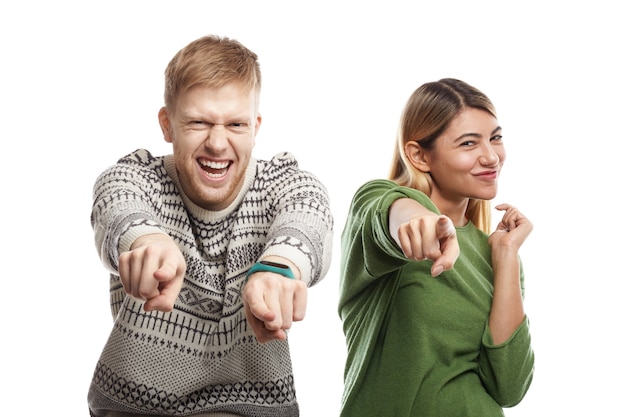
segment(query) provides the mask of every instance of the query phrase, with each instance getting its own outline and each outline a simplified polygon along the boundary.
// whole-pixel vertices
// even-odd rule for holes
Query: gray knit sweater
[[[244,186],[234,202],[224,211],[212,212],[196,206],[182,193],[172,155],[155,157],[145,150],[139,150],[123,158],[99,176],[94,187],[94,201],[91,219],[98,251],[104,264],[110,271],[110,293],[114,325],[96,366],[88,396],[89,409],[92,416],[104,416],[108,410],[142,414],[182,416],[213,411],[229,412],[246,416],[298,416],[298,411],[288,341],[275,341],[264,344],[258,343],[246,321],[241,299],[242,287],[247,270],[261,257],[276,254],[291,260],[301,271],[302,278],[310,287],[322,279],[330,267],[333,223],[326,189],[313,174],[300,170],[292,154],[282,153],[267,161],[252,159],[246,173]],[[119,253],[128,250],[135,238],[148,233],[167,233],[178,243],[188,265],[183,287],[172,312],[144,312],[141,302],[125,295],[117,273]]]

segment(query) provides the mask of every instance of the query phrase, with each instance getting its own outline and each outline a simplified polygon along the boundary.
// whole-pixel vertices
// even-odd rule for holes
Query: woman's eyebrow
[[[480,138],[482,135],[478,133],[473,132],[469,132],[461,135],[454,140],[455,142],[463,139],[468,137],[475,138]],[[501,126],[497,126],[491,133],[490,136],[491,136],[497,133],[502,130]]]

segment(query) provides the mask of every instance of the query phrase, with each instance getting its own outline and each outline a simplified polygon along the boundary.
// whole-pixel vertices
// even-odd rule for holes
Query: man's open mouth
[[[207,173],[209,177],[214,178],[219,178],[224,176],[228,171],[229,167],[231,163],[230,161],[222,161],[198,160],[199,163],[203,170]]]

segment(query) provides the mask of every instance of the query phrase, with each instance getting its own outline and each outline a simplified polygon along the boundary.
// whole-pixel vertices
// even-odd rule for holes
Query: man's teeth
[[[206,161],[200,161],[200,164],[205,167],[207,167],[213,169],[224,169],[228,167],[228,162],[224,162]]]

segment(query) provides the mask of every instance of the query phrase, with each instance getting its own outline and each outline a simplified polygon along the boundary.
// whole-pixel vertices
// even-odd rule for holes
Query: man
[[[286,331],[305,316],[307,288],[323,279],[330,266],[333,222],[326,190],[314,175],[301,170],[290,153],[280,153],[268,161],[257,160],[251,156],[261,119],[258,109],[261,84],[260,68],[255,54],[233,39],[207,36],[190,43],[173,57],[165,72],[165,105],[158,114],[165,141],[172,144],[173,154],[157,157],[144,150],[136,150],[105,171],[96,180],[91,221],[101,259],[111,272],[111,305],[115,323],[95,370],[88,396],[91,417],[156,415],[203,416],[295,416],[299,415]]]

